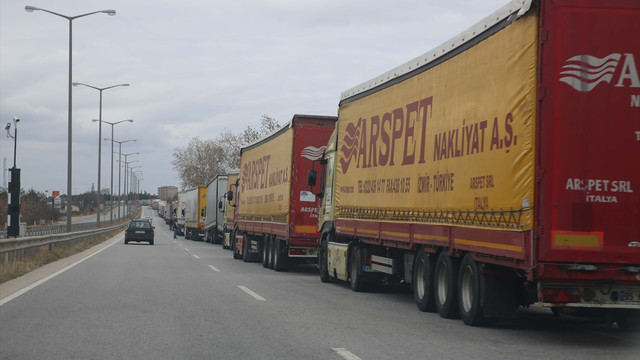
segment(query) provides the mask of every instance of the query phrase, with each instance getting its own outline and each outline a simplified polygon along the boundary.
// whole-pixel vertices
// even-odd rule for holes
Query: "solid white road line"
[[[256,299],[260,301],[265,301],[267,300],[253,291],[244,286],[238,286],[239,288]]]
[[[347,360],[361,360],[360,358],[344,348],[333,348],[331,349],[343,358]]]
[[[0,306],[1,306],[20,296],[42,284],[52,279],[57,276],[81,263],[86,260],[94,256],[107,249],[115,244],[120,242],[125,237],[120,237],[120,238],[103,248],[88,256],[77,261],[54,273],[28,286],[0,300]]]
[[[208,265],[208,267],[212,269],[212,270],[216,272],[220,272],[221,271],[217,268],[211,265]]]

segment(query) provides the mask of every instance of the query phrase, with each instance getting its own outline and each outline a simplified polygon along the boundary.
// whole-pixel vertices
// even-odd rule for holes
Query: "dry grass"
[[[72,245],[68,244],[58,244],[49,250],[48,246],[43,246],[32,256],[25,255],[21,260],[10,262],[6,261],[0,265],[0,283],[16,278],[40,267],[44,265],[75,254],[79,253],[105,241],[111,238],[121,231],[121,228],[108,233],[91,237]]]

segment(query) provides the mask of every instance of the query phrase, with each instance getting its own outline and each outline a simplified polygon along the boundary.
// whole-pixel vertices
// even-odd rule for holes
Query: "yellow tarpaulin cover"
[[[537,18],[532,12],[485,40],[435,67],[365,97],[343,104],[339,110],[336,174],[336,217],[427,222],[467,217],[466,223],[473,226],[498,226],[531,229],[534,186],[534,145],[536,110]],[[503,219],[487,221],[492,216]]]
[[[287,223],[289,210],[291,167],[293,136],[293,132],[291,128],[266,142],[242,152],[240,170],[239,215],[241,220],[257,220]]]

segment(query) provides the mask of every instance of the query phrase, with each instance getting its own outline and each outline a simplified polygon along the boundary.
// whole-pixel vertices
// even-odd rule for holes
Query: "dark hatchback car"
[[[128,225],[125,231],[125,236],[124,243],[127,244],[131,241],[140,242],[149,242],[150,246],[154,244],[154,228],[151,223],[147,220],[132,220]]]

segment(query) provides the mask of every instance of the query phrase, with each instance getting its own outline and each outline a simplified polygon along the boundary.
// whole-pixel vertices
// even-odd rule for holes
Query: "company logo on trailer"
[[[326,146],[322,146],[318,148],[317,148],[313,146],[307,146],[302,150],[301,155],[303,157],[313,161],[320,159],[326,149]]]
[[[618,77],[615,82],[615,87],[623,87],[640,88],[640,81],[639,72],[633,54],[628,53],[624,54],[617,53],[613,53],[603,58],[585,54],[572,57],[567,60],[561,70],[559,80],[567,84],[577,91],[584,92],[589,92],[602,82],[611,83],[617,73],[619,73]]]

